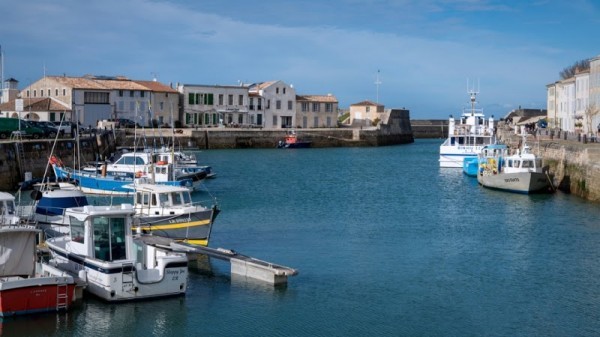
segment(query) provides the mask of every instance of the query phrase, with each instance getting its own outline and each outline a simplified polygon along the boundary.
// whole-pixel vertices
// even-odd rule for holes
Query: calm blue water
[[[460,170],[440,169],[437,162],[440,140],[418,140],[412,145],[375,148],[224,150],[210,150],[199,153],[203,162],[212,165],[218,174],[217,179],[206,182],[206,188],[219,199],[222,210],[214,228],[211,246],[231,248],[243,253],[299,269],[300,274],[289,279],[287,287],[277,288],[230,279],[228,263],[212,261],[212,273],[191,272],[187,296],[173,299],[114,305],[88,299],[78,308],[67,313],[5,319],[0,326],[5,335],[102,336],[374,336],[600,336],[600,210],[599,206],[565,194],[526,196],[482,189],[473,178],[463,176]]]

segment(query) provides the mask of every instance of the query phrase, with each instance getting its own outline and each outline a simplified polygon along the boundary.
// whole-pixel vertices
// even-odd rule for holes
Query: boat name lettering
[[[189,218],[178,218],[174,219],[170,219],[169,222],[170,223],[178,223],[189,222],[192,220]]]
[[[503,180],[506,180],[504,181],[508,183],[511,182],[519,182],[519,178],[508,178]]]

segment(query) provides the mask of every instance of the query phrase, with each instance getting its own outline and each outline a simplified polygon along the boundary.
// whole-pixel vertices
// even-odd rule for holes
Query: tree
[[[587,70],[590,68],[590,64],[589,59],[586,59],[575,62],[573,65],[563,69],[559,74],[562,80],[567,79],[572,77],[578,72],[582,71]]]

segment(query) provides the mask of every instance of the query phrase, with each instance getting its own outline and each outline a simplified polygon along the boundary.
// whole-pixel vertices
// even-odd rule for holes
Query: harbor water
[[[439,169],[438,162],[440,140],[417,140],[414,144],[373,148],[344,148],[209,150],[197,153],[201,163],[211,165],[219,177],[205,182],[208,192],[217,197],[222,210],[213,229],[210,246],[233,249],[241,253],[298,269],[299,275],[290,278],[287,286],[276,287],[231,277],[228,263],[214,260],[207,263],[209,272],[193,268],[185,297],[109,305],[88,296],[80,306],[66,313],[36,315],[2,319],[0,329],[3,336],[414,336],[599,336],[600,332],[600,206],[567,194],[519,195],[484,189],[457,169]],[[207,199],[206,192],[200,192],[194,198]]]

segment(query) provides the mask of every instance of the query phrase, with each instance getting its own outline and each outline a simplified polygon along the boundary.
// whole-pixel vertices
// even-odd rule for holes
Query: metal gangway
[[[149,235],[144,235],[140,237],[144,243],[171,250],[175,252],[182,252],[191,255],[200,254],[231,262],[231,274],[254,279],[274,285],[279,285],[286,284],[289,276],[294,276],[298,274],[297,270],[292,268],[276,264],[258,259],[242,254],[230,249],[218,248],[212,248],[175,241],[164,237]]]

